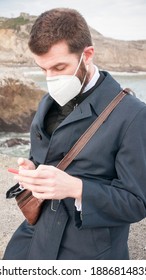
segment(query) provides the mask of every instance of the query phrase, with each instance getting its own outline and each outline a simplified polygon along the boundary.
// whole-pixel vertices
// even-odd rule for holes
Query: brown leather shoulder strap
[[[62,170],[65,170],[67,167],[79,153],[84,147],[88,142],[97,130],[103,123],[110,114],[123,98],[126,94],[129,94],[129,89],[125,89],[119,93],[108,105],[104,110],[90,126],[82,135],[77,141],[74,145],[61,161],[59,163],[56,167]]]

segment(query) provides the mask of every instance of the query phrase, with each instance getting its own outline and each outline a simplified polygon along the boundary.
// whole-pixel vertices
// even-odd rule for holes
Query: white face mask
[[[74,75],[60,75],[46,78],[47,82],[47,85],[50,96],[61,106],[63,106],[76,96],[78,95],[85,81],[87,73],[86,73],[82,83],[82,85],[79,79],[76,75],[77,72],[80,66],[81,62],[83,58],[83,52],[82,54],[79,63],[75,72]]]

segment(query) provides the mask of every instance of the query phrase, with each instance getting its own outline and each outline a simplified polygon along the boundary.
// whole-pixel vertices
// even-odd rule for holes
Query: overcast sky
[[[20,12],[24,12],[28,13],[32,15],[38,15],[47,10],[51,9],[55,7],[65,7],[74,8],[78,10],[85,18],[90,26],[94,28],[105,36],[107,36],[119,39],[128,40],[146,39],[146,0],[33,0],[35,1],[27,0],[0,0],[0,16],[9,17],[15,17],[19,16]]]

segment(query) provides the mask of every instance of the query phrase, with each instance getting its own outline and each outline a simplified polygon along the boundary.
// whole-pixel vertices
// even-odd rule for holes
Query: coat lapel
[[[57,129],[66,125],[73,122],[93,116],[92,115],[92,111],[89,103],[83,102],[73,110],[60,124]],[[48,94],[44,96],[44,98],[40,104],[39,111],[39,121],[41,129],[42,130],[43,130],[44,124],[44,119],[47,113],[50,109],[53,103],[53,100]]]
[[[82,119],[88,118],[92,116],[92,111],[89,103],[84,102],[82,103],[73,110],[64,120],[58,127],[59,128],[60,128],[71,123],[78,121]]]
[[[92,94],[91,94],[89,102],[90,104],[97,116],[101,114],[102,112],[106,107],[114,98],[121,90],[121,87],[119,83],[117,83],[117,81],[113,79],[109,73],[105,72],[104,71],[105,77],[105,78],[102,83],[98,86]],[[109,85],[108,87],[106,86]]]
[[[45,95],[41,103],[40,102],[39,110],[39,114],[38,118],[39,116],[39,121],[41,129],[43,130],[44,126],[44,119],[47,113],[51,107],[53,103],[53,100],[49,94]]]

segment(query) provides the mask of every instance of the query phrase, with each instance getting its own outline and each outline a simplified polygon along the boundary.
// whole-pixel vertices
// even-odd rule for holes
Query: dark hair
[[[81,53],[85,47],[92,45],[92,41],[90,31],[88,26],[85,20],[81,14],[74,9],[64,8],[57,8],[45,12],[40,15],[36,20],[34,24],[31,29],[29,42],[28,44],[31,51],[37,55],[41,55],[47,53],[50,48],[55,44],[61,41],[65,41],[67,44],[71,53]]]

